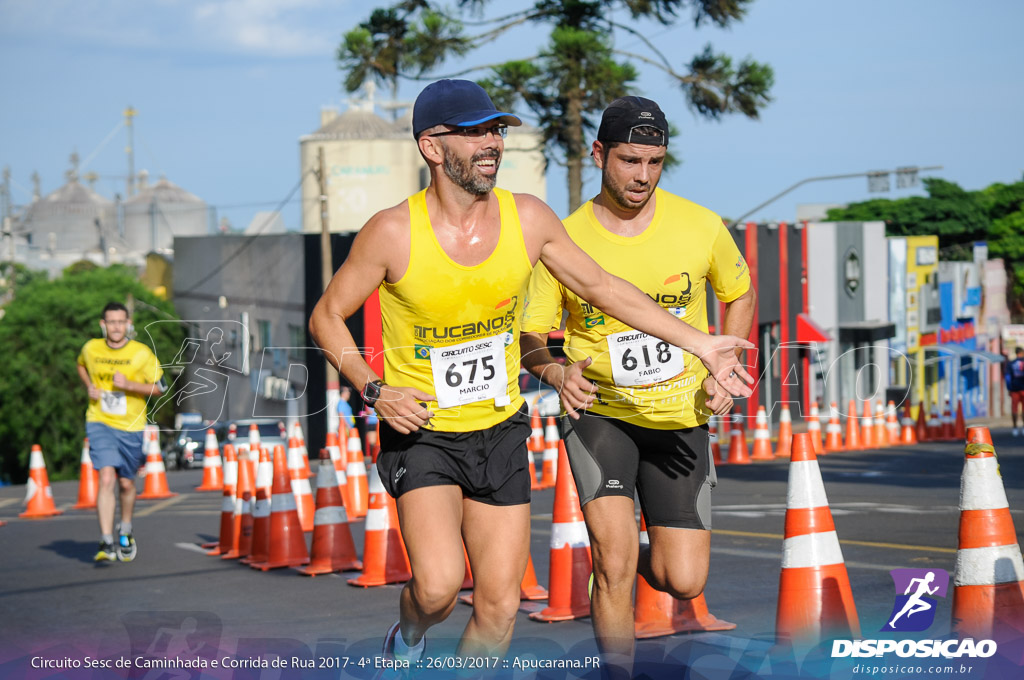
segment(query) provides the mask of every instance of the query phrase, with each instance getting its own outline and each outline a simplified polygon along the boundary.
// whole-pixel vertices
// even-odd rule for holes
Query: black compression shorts
[[[567,453],[582,505],[602,496],[621,495],[632,499],[636,491],[647,525],[711,530],[711,490],[718,482],[711,456],[708,428],[704,426],[674,430],[659,430],[641,427],[624,420],[582,412],[578,421],[563,416],[561,425]]]
[[[441,432],[422,429],[407,435],[395,431],[382,419],[380,425],[380,450],[377,461],[377,471],[385,488],[392,497],[397,498],[402,494],[417,488],[441,485],[456,485],[462,488],[465,497],[490,505],[516,505],[530,502],[531,490],[527,441],[532,432],[525,407],[506,420],[487,429],[468,432]]]

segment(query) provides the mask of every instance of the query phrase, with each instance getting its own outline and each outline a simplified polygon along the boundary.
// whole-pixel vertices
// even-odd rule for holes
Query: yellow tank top
[[[488,428],[512,416],[523,402],[517,385],[520,366],[519,324],[532,269],[526,249],[513,194],[507,191],[495,188],[500,210],[500,235],[495,249],[485,261],[475,266],[462,266],[448,257],[435,237],[427,209],[425,190],[408,198],[411,226],[409,266],[400,280],[394,283],[384,282],[379,286],[383,333],[385,382],[392,385],[414,387],[437,397],[428,405],[435,415],[427,427],[435,431],[464,432]]]
[[[634,330],[580,298],[554,279],[540,262],[533,275],[522,326],[522,331],[546,333],[559,327],[563,308],[569,312],[565,333],[565,350],[568,363],[591,357],[594,361],[582,374],[599,387],[591,413],[620,418],[650,429],[677,429],[703,424],[710,413],[703,404],[706,395],[700,387],[708,371],[693,355]],[[731,302],[747,291],[751,283],[746,263],[720,217],[708,209],[657,188],[654,216],[645,231],[635,237],[624,237],[606,230],[595,217],[591,200],[563,221],[572,240],[608,271],[632,283],[666,310],[701,331],[708,331],[706,285],[709,281],[720,302]]]
[[[84,345],[76,362],[85,367],[93,384],[103,392],[99,400],[90,400],[86,415],[86,422],[98,422],[123,431],[142,431],[146,425],[147,397],[135,393],[117,390],[113,384],[114,372],[120,372],[130,381],[153,385],[161,379],[163,372],[155,355],[145,344],[132,340],[119,349],[110,348],[102,338],[89,341]]]

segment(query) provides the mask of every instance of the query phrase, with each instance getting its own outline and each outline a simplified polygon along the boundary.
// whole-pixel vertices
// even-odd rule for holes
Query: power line
[[[216,275],[254,243],[256,239],[274,220],[275,214],[270,214],[255,232],[249,236],[241,246],[189,289],[179,294],[184,295],[195,292],[204,284]],[[298,191],[306,177],[312,173],[312,170],[307,170],[300,178],[296,184],[285,198],[277,204],[277,208],[274,213],[279,212],[291,199],[294,194]]]

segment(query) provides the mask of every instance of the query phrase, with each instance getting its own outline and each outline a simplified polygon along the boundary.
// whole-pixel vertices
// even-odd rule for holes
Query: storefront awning
[[[801,313],[797,315],[796,326],[796,338],[797,342],[808,343],[822,343],[829,342],[831,339],[827,332],[819,326],[806,314]]]
[[[1002,362],[1006,359],[998,354],[979,349],[971,349],[952,343],[945,343],[923,347],[924,350],[933,352],[942,356],[955,356],[961,358],[976,358],[983,361],[990,362]]]
[[[894,337],[896,333],[895,324],[889,322],[872,320],[873,321],[847,322],[839,324],[839,336],[841,341],[855,344],[876,342]]]

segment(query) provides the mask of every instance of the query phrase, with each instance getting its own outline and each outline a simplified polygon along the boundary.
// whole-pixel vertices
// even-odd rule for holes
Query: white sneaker
[[[1020,436],[1020,430],[1017,428],[1013,428],[1012,431],[1012,436],[1016,437]]]

